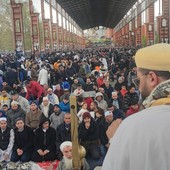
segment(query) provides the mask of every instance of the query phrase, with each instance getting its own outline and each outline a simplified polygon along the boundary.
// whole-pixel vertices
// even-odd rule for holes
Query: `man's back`
[[[155,106],[144,110],[140,112],[125,119],[117,130],[114,136],[111,141],[111,144],[102,167],[103,170],[170,170],[170,149],[169,145],[170,141],[170,122],[169,124],[170,116],[170,106],[166,105],[161,106]]]

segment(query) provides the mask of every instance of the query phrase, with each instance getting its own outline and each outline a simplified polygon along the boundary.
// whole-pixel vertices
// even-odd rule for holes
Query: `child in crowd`
[[[83,114],[86,112],[88,112],[87,107],[87,103],[83,102],[82,107],[78,113],[77,115],[79,119],[80,124],[81,123],[83,119]]]

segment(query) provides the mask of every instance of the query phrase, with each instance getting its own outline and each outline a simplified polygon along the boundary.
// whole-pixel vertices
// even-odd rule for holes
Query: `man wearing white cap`
[[[170,140],[170,122],[169,124],[170,116],[170,50],[170,44],[157,44],[139,50],[136,54],[135,59],[137,67],[137,79],[133,81],[139,86],[145,109],[127,118],[121,123],[116,132],[110,141],[110,146],[104,161],[102,168],[102,170],[170,170],[170,146],[169,148]]]
[[[21,96],[15,91],[11,93],[11,99],[14,101],[18,102],[20,105],[22,109],[26,111],[26,113],[30,111],[30,107],[29,103],[27,99]]]
[[[53,104],[51,104],[48,98],[49,97],[43,97],[43,100],[40,106],[40,108],[43,113],[45,117],[49,118],[50,116],[53,112]]]
[[[112,123],[113,119],[113,113],[111,111],[107,111],[103,114],[105,114],[105,120],[108,124],[109,125]]]
[[[63,158],[60,162],[57,168],[57,170],[73,170],[72,157],[72,142],[68,141],[63,142],[60,146],[60,149],[63,154]],[[89,170],[89,166],[85,159],[83,157],[82,163],[83,161],[83,170]]]
[[[56,104],[59,104],[59,100],[57,95],[55,94],[54,93],[52,89],[50,88],[48,88],[47,92],[47,96],[45,96],[49,99],[50,103],[54,104],[52,105]]]
[[[5,117],[1,117],[0,120],[0,162],[5,161],[9,161],[11,156],[12,150],[14,143],[14,132],[12,128],[11,130],[8,126],[7,128],[7,119]]]
[[[11,108],[7,113],[7,123],[9,127],[14,129],[15,127],[15,120],[20,117],[24,120],[25,123],[25,118],[26,114],[25,110],[22,109],[20,105],[17,101],[12,101],[11,104]]]

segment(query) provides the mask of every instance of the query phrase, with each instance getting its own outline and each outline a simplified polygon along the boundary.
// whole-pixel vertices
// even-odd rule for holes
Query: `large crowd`
[[[19,56],[12,54],[1,54],[0,59],[0,143],[0,161],[25,162],[33,161],[37,162],[58,160],[62,160],[63,154],[60,146],[64,142],[71,141],[71,130],[70,95],[76,96],[77,107],[77,117],[79,121],[78,136],[80,144],[86,149],[86,159],[92,170],[96,165],[102,165],[105,156],[109,147],[109,139],[105,132],[113,121],[119,120],[123,121],[127,117],[139,111],[140,107],[140,95],[138,89],[138,83],[136,77],[136,66],[133,57],[136,52],[136,48],[111,48],[109,49],[101,48],[99,49],[88,49],[72,51],[58,51],[50,54],[30,55]]]

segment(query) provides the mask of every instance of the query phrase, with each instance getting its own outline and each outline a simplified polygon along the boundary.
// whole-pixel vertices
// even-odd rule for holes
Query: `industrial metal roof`
[[[61,6],[75,21],[83,30],[85,29],[92,28],[98,26],[102,26],[107,27],[114,28],[134,4],[137,0],[57,0],[57,1]]]

